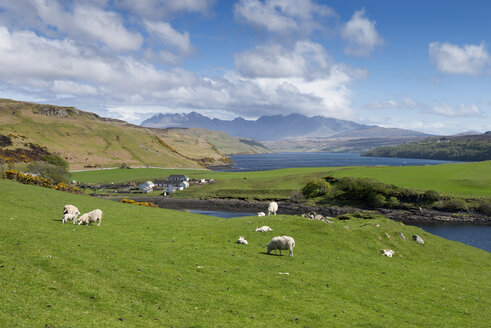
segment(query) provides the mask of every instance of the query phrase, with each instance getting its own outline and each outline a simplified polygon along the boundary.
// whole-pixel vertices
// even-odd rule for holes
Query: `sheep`
[[[396,253],[392,250],[388,249],[383,249],[382,251],[381,249],[381,254],[390,258]]]
[[[91,222],[98,222],[96,226],[100,226],[102,218],[102,212],[99,208],[88,213],[83,214],[78,220],[78,225],[84,224],[88,225]]]
[[[279,237],[274,237],[267,245],[267,254],[270,254],[271,250],[275,249],[275,256],[276,254],[276,249],[279,249],[281,256],[281,250],[289,250],[289,256],[293,258],[293,249],[295,245],[295,242],[293,238],[288,236],[277,236]]]
[[[272,212],[275,216],[278,209],[278,204],[274,201],[270,203],[268,207],[268,215],[271,215]]]
[[[264,232],[273,231],[273,229],[272,229],[268,226],[263,226],[259,228],[256,228],[255,232]]]
[[[243,236],[240,236],[238,240],[237,241],[238,244],[242,244],[246,245],[248,244],[247,240],[245,240]]]
[[[64,208],[63,214],[74,214],[79,215],[80,213],[77,207],[76,207],[72,205],[65,205]]]
[[[62,223],[66,223],[68,221],[72,221],[72,222],[74,225],[77,221],[78,214],[77,214],[68,213],[63,215]]]
[[[262,217],[266,215],[264,212],[257,212],[257,216],[260,217]]]

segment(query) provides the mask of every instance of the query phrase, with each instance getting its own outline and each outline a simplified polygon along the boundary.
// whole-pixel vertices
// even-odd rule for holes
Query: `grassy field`
[[[491,253],[431,235],[420,229],[385,219],[336,221],[333,225],[292,216],[249,217],[232,219],[215,218],[176,211],[140,207],[0,180],[0,294],[0,327],[99,327],[229,327],[234,326],[275,327],[488,327],[490,322],[491,292]],[[75,204],[83,213],[99,207],[104,213],[101,227],[60,224],[61,212],[64,204]],[[295,257],[265,255],[265,245],[273,235],[291,235],[296,239]],[[254,228],[263,224],[271,226],[275,233],[253,233]],[[383,248],[393,249],[396,253],[392,259],[378,253]],[[421,245],[409,240],[415,232],[426,241]],[[250,245],[238,245],[234,241],[243,234]],[[408,240],[399,239],[398,232],[404,233]]]
[[[382,167],[351,167],[329,168],[301,168],[251,172],[219,172],[192,170],[174,170],[142,169],[95,171],[80,172],[74,173],[74,178],[79,181],[90,183],[110,182],[143,181],[158,178],[164,178],[171,174],[185,174],[192,178],[214,178],[218,183],[201,186],[193,186],[184,191],[176,193],[175,197],[191,198],[208,197],[238,197],[252,199],[285,199],[289,197],[292,190],[298,190],[311,179],[331,175],[336,177],[349,176],[374,178],[385,183],[422,190],[432,189],[444,194],[471,197],[491,197],[491,161],[460,164],[447,164],[434,166]]]
[[[350,176],[357,177],[367,177],[374,178],[384,183],[421,190],[427,190],[431,189],[448,194],[467,196],[478,196],[491,197],[491,161],[482,162],[451,164],[446,164],[431,166],[418,166],[396,167],[382,166],[384,167],[359,167],[343,168],[332,172],[331,174],[336,177]]]

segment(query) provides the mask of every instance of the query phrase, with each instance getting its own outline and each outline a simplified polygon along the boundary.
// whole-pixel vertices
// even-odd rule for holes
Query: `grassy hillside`
[[[336,221],[333,225],[291,216],[252,217],[225,219],[190,214],[177,211],[147,208],[69,194],[0,180],[0,250],[0,327],[97,327],[163,327],[273,326],[392,327],[487,327],[490,321],[491,293],[491,253],[431,235],[418,228],[404,225],[384,219]],[[64,204],[75,204],[83,212],[97,208],[105,212],[101,227],[61,224],[61,211]],[[292,235],[296,239],[295,257],[265,255],[265,245],[273,235]],[[261,234],[253,232],[254,228],[263,224],[271,226],[275,233]],[[379,252],[383,248],[393,249],[396,253],[393,258],[382,257]],[[425,240],[424,246],[409,240],[415,232]],[[249,242],[247,246],[235,244],[238,235],[244,235]],[[397,235],[402,233],[409,239],[404,241]]]
[[[228,163],[228,159],[211,144],[205,140],[191,135],[178,136],[161,129],[144,128],[132,125],[122,121],[101,118],[92,113],[81,111],[71,107],[63,107],[14,101],[0,98],[0,134],[26,135],[26,141],[45,146],[50,152],[58,154],[66,159],[70,164],[70,169],[80,169],[87,166],[94,166],[105,167],[118,166],[122,163],[132,166],[142,166],[177,167],[198,168],[202,166],[196,162],[205,160],[206,164],[215,165]],[[164,143],[159,141],[158,136]]]
[[[169,135],[173,133],[179,136],[190,135],[205,140],[216,147],[221,153],[234,155],[239,154],[247,154],[266,153],[271,152],[263,144],[248,138],[244,138],[232,137],[225,132],[195,128],[191,128],[187,129],[167,129]]]
[[[374,178],[384,183],[421,190],[427,190],[432,189],[445,194],[480,197],[491,197],[491,161],[481,162],[459,164],[445,164],[430,166],[418,166],[396,167],[385,166],[381,167],[359,167],[343,168],[335,170],[330,174],[336,177],[350,176],[357,177],[367,177]]]
[[[467,161],[480,161],[491,160],[491,132],[480,135],[472,135],[441,137],[431,137],[423,139],[419,141],[405,143],[401,145],[382,147],[367,151],[363,156],[391,157],[408,158],[418,158],[442,160]]]

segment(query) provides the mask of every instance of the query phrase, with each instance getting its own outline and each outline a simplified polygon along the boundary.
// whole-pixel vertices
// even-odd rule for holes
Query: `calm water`
[[[432,234],[451,240],[456,241],[491,252],[491,226],[461,225],[454,225],[444,224],[440,225],[430,224],[419,224],[418,226],[424,230]],[[225,218],[231,218],[249,216],[256,216],[256,213],[239,213],[215,211],[189,210],[189,212],[193,213],[213,216]]]
[[[432,165],[447,163],[453,163],[450,161],[445,161],[418,159],[384,158],[380,157],[363,157],[358,153],[298,153],[285,152],[281,153],[244,155],[232,155],[231,157],[234,163],[234,168],[220,171],[260,171],[287,168],[304,167],[327,167],[350,166],[374,166],[378,165],[399,166],[409,166]]]

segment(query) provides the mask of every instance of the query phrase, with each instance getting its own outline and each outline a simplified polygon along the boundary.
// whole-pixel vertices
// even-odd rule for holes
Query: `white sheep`
[[[79,215],[80,213],[77,207],[76,207],[72,205],[65,205],[64,208],[63,214],[75,214]]]
[[[268,226],[263,226],[259,228],[256,228],[255,232],[264,232],[273,231],[273,229],[272,229]]]
[[[396,253],[392,250],[388,249],[383,249],[382,251],[381,249],[381,254],[390,258]]]
[[[78,214],[77,214],[68,213],[63,215],[62,223],[65,223],[71,220],[74,225],[77,221]]]
[[[275,216],[278,209],[278,204],[274,201],[270,203],[268,207],[268,215],[271,215],[272,212]]]
[[[257,212],[257,216],[260,217],[262,217],[266,215],[264,212]]]
[[[276,250],[279,249],[281,256],[281,250],[289,250],[289,256],[293,258],[293,249],[295,245],[295,242],[293,238],[288,236],[277,236],[279,237],[274,237],[267,245],[267,253],[270,254],[271,250],[275,249],[275,256],[276,254]]]
[[[88,213],[83,214],[78,220],[78,225],[84,224],[88,225],[91,222],[98,222],[96,226],[100,226],[102,218],[102,212],[99,208]]]
[[[242,244],[246,245],[248,244],[247,240],[245,240],[243,236],[240,236],[238,240],[237,241],[238,244]]]

